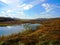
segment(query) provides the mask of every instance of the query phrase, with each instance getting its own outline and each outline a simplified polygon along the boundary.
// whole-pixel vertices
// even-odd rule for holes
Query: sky
[[[60,0],[0,0],[0,17],[7,17],[16,18],[29,19],[42,18],[53,18],[60,17]]]

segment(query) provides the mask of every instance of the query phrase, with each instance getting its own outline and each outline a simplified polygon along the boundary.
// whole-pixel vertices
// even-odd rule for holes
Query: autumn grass
[[[11,24],[0,24],[0,26],[9,26],[13,24]]]
[[[38,27],[38,29],[36,31],[28,30],[21,32],[23,33],[13,34],[9,36],[4,36],[0,37],[0,45],[60,45],[60,20],[50,20],[42,22],[43,25]]]

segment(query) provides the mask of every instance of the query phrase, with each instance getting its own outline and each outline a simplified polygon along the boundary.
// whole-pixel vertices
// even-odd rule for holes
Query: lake
[[[4,35],[8,35],[16,33],[21,32],[25,30],[30,30],[28,29],[32,30],[36,30],[36,27],[40,25],[41,24],[33,24],[28,23],[24,24],[17,25],[9,26],[0,26],[0,36]]]

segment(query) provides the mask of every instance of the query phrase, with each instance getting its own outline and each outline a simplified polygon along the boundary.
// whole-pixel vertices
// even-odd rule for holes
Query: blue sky
[[[60,0],[0,0],[0,17],[6,17],[17,18],[28,19],[41,18],[51,18],[60,17]]]

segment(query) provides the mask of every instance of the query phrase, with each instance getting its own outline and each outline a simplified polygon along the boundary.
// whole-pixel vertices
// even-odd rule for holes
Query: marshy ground
[[[34,31],[32,30],[28,30],[21,32],[23,33],[14,34],[7,36],[1,36],[0,39],[0,45],[60,45],[60,19],[49,19],[47,20],[42,21],[36,20],[31,20],[27,22],[31,23],[35,23],[42,24],[41,26],[37,27],[38,28]],[[25,21],[25,23],[26,23],[26,22]]]

